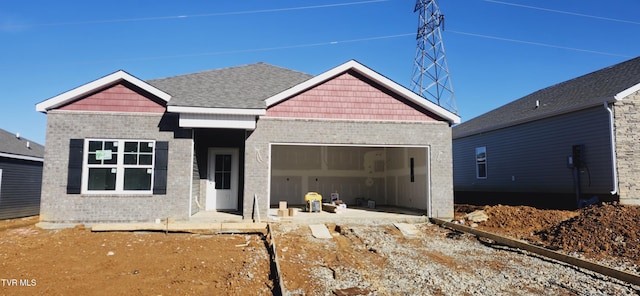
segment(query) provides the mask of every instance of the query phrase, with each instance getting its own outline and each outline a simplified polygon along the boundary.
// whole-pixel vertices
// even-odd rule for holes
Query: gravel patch
[[[640,287],[517,249],[487,244],[470,235],[453,232],[428,223],[416,225],[419,230],[417,235],[405,237],[391,225],[338,225],[333,232],[334,239],[313,239],[305,225],[276,225],[276,238],[280,247],[285,249],[285,256],[279,256],[281,266],[286,270],[294,267],[296,276],[305,273],[309,277],[308,288],[302,286],[289,290],[285,284],[285,295],[343,295],[387,295],[640,295]],[[288,243],[289,237],[296,234],[295,246]],[[287,272],[282,277],[287,283]]]

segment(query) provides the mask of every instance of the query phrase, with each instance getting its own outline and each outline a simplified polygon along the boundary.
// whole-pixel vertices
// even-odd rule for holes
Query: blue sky
[[[206,1],[202,0],[176,1],[149,0],[141,1],[44,1],[0,1],[0,127],[42,144],[45,143],[46,115],[35,111],[35,104],[76,87],[121,69],[143,80],[165,77],[218,68],[262,62],[317,75],[351,59],[355,59],[404,86],[409,87],[416,48],[415,34],[418,23],[413,0],[356,0]],[[537,90],[636,57],[640,51],[640,16],[640,0],[611,0],[607,2],[592,0],[439,0],[440,9],[445,16],[444,43],[459,115],[465,121]]]

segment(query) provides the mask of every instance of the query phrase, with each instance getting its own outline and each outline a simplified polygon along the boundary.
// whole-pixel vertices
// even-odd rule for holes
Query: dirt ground
[[[264,238],[260,235],[207,235],[176,233],[140,232],[93,232],[82,227],[54,231],[36,228],[37,217],[0,221],[0,295],[222,295],[271,295],[274,284],[270,277],[270,262]]]
[[[271,265],[267,239],[261,234],[229,234],[219,235],[151,232],[93,232],[81,226],[72,229],[56,230],[43,230],[34,226],[38,217],[0,221],[0,295],[184,295],[272,295],[277,284],[273,277],[275,268]],[[465,214],[477,210],[484,210],[488,217],[487,221],[477,223],[480,229],[576,253],[587,258],[618,260],[632,266],[640,266],[639,207],[614,204],[602,204],[575,211],[540,210],[522,206],[479,206],[456,205],[456,220],[463,220]],[[348,228],[333,224],[326,224],[333,236],[337,252],[326,252],[307,250],[308,254],[322,254],[323,269],[335,278],[344,277],[350,273],[343,266],[372,271],[383,269],[385,264],[368,238],[352,234]],[[289,291],[309,291],[322,290],[323,283],[312,279],[305,255],[287,251],[304,249],[311,236],[306,232],[295,231],[282,235],[286,230],[280,229],[276,239],[282,279]],[[378,226],[380,234],[397,237],[399,243],[410,245],[416,242],[402,237],[399,230],[391,226]],[[369,293],[353,286],[352,290],[332,291],[337,295],[365,294]],[[433,253],[424,255],[436,262],[447,265],[446,257]],[[353,281],[367,281],[366,273]],[[381,287],[375,290],[380,292],[385,289]]]
[[[539,244],[577,254],[592,259],[605,259],[623,262],[636,266],[640,270],[640,207],[624,205],[613,203],[605,203],[595,205],[575,211],[544,210],[523,206],[505,206],[501,205],[480,207],[465,205],[456,205],[456,220],[464,220],[464,214],[483,209],[489,218],[487,221],[477,223],[479,229]],[[470,220],[464,223],[470,226]]]

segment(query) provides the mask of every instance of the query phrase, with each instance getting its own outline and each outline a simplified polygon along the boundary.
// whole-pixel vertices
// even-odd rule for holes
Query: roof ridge
[[[197,71],[189,73],[182,74],[163,77],[150,79],[146,80],[146,82],[150,82],[159,80],[170,79],[185,76],[201,74],[215,72],[228,70],[241,68],[253,66],[258,65],[264,65],[282,69],[295,72],[302,74],[310,75],[310,74],[276,65],[261,61],[257,62],[225,67]]]

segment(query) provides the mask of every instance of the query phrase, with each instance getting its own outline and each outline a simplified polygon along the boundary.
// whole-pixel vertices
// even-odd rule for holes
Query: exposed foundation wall
[[[190,191],[192,171],[192,149],[191,130],[178,129],[176,118],[162,114],[118,113],[104,113],[73,111],[50,111],[47,115],[47,130],[43,174],[40,220],[48,222],[70,222],[75,223],[102,222],[151,221],[158,219],[174,218],[181,220],[188,219],[191,213],[189,207]],[[87,138],[110,139],[144,139],[169,142],[166,195],[115,195],[67,194],[66,188],[67,184],[70,139],[84,139]]]
[[[437,217],[453,217],[453,209],[451,129],[447,122],[406,122],[333,120],[291,119],[267,117],[263,117],[258,120],[256,130],[247,138],[245,154],[245,177],[243,215],[244,219],[251,219],[253,215],[253,196],[257,194],[262,218],[268,214],[268,205],[272,202],[269,198],[270,156],[271,143],[280,144],[284,143],[293,144],[320,144],[369,146],[373,145],[386,146],[422,146],[430,148],[429,169],[431,173],[431,203],[430,207],[431,215]],[[397,184],[403,184],[400,177]]]
[[[615,103],[614,108],[614,113],[615,119],[614,123],[615,133],[615,149],[617,164],[620,203],[625,204],[640,205],[640,166],[640,156],[638,153],[638,149],[640,141],[640,113],[637,112],[640,110],[640,91],[633,94]]]

